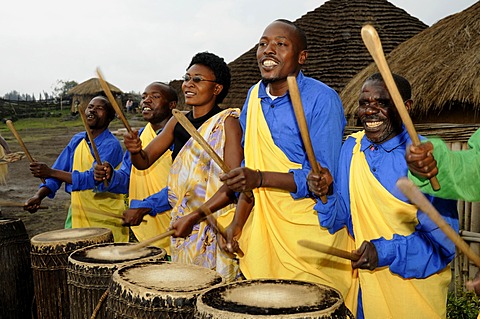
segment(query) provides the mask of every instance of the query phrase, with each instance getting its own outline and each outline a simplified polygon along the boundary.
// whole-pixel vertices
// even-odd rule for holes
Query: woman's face
[[[213,107],[215,104],[216,98],[223,88],[223,86],[214,82],[216,81],[215,76],[212,70],[204,65],[194,64],[186,72],[182,86],[182,90],[184,94],[186,104],[192,106],[203,106],[208,105]]]

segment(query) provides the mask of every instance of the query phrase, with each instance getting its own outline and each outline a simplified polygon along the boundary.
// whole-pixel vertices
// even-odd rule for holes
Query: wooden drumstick
[[[31,163],[35,162],[35,161],[32,156],[31,156],[22,139],[15,128],[11,120],[7,120],[6,123],[7,127],[9,128],[12,133],[16,138],[19,144],[23,150],[29,161]],[[40,178],[43,183],[45,184],[46,182],[44,178]]]
[[[216,227],[223,238],[227,239],[226,233],[224,227],[217,222],[216,221],[211,211],[207,206],[203,205],[199,208],[205,215],[205,219],[208,216],[212,216],[209,218],[212,218],[215,223],[215,227]],[[236,252],[239,257],[243,257],[244,256],[244,252],[242,251],[240,247],[237,248]]]
[[[460,236],[443,218],[433,205],[429,201],[415,184],[406,177],[402,177],[396,182],[397,187],[406,195],[408,199],[428,216],[467,257],[474,262],[477,267],[480,267],[480,258]]]
[[[114,213],[98,210],[90,210],[92,209],[88,210],[88,213],[92,213],[94,214],[106,216],[118,219],[123,219],[123,217]],[[140,222],[144,223],[147,223],[147,220],[143,220]]]
[[[346,259],[353,261],[358,261],[360,257],[360,256],[350,252],[329,246],[311,241],[307,240],[299,240],[297,243],[302,246],[307,248],[338,257]]]
[[[304,111],[299,91],[297,83],[295,76],[288,76],[287,81],[289,89],[289,93],[291,98],[297,122],[298,123],[301,135],[306,151],[308,159],[312,168],[313,173],[318,174],[320,173],[320,166],[316,159],[314,151],[312,145],[304,113]],[[320,197],[323,204],[327,203],[327,199],[326,194]]]
[[[28,205],[22,204],[24,203],[19,203],[7,201],[0,201],[0,207],[21,207],[23,208],[27,206]],[[41,206],[37,208],[40,209],[48,209],[48,206]]]
[[[141,249],[150,245],[157,241],[158,241],[164,238],[172,236],[175,232],[175,230],[170,230],[153,237],[133,245],[126,247],[118,252],[123,253],[124,253]]]
[[[200,145],[219,166],[223,171],[223,172],[227,173],[231,170],[228,166],[205,140],[193,125],[185,116],[181,111],[174,109],[172,111],[173,115],[177,120],[185,129],[197,143],[201,144]]]
[[[414,146],[417,146],[421,144],[418,135],[400,94],[394,80],[386,60],[378,33],[372,25],[367,24],[361,28],[361,34],[363,41],[374,60],[376,64],[394,103],[405,126]],[[437,191],[441,188],[436,177],[432,177],[430,181],[432,188]]]
[[[133,131],[128,121],[124,115],[122,110],[121,109],[118,105],[113,95],[110,90],[110,89],[101,72],[99,68],[97,68],[96,71],[97,74],[101,85],[103,90],[107,96],[108,99],[112,105],[125,127],[129,133],[132,133]]]
[[[81,109],[79,113],[80,113],[81,118],[85,129],[89,140],[93,150],[95,159],[98,164],[100,165],[102,164],[100,156],[92,135],[91,130],[87,122],[86,116],[85,113],[85,109]],[[109,181],[105,180],[103,182],[106,187],[108,187],[108,182]]]

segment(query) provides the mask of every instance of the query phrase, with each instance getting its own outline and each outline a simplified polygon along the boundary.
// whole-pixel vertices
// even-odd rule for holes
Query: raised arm
[[[173,116],[168,122],[163,130],[142,150],[142,144],[137,131],[130,133],[127,132],[124,136],[124,142],[126,149],[130,152],[132,164],[138,169],[142,170],[148,168],[170,148],[174,140],[174,128],[177,123],[178,122]]]

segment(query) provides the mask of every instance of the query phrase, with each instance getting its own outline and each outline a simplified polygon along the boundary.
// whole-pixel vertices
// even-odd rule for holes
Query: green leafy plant
[[[480,302],[478,297],[473,292],[460,290],[453,292],[449,292],[447,300],[447,319],[476,319],[480,312]]]

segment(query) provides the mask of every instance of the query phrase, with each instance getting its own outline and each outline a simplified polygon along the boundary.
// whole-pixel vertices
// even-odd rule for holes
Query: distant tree
[[[79,84],[75,81],[67,80],[57,80],[56,85],[53,89],[53,97],[58,98],[65,99],[68,95],[68,91],[72,88]]]
[[[20,100],[21,98],[20,93],[18,91],[14,90],[4,95],[3,98],[7,100]]]

